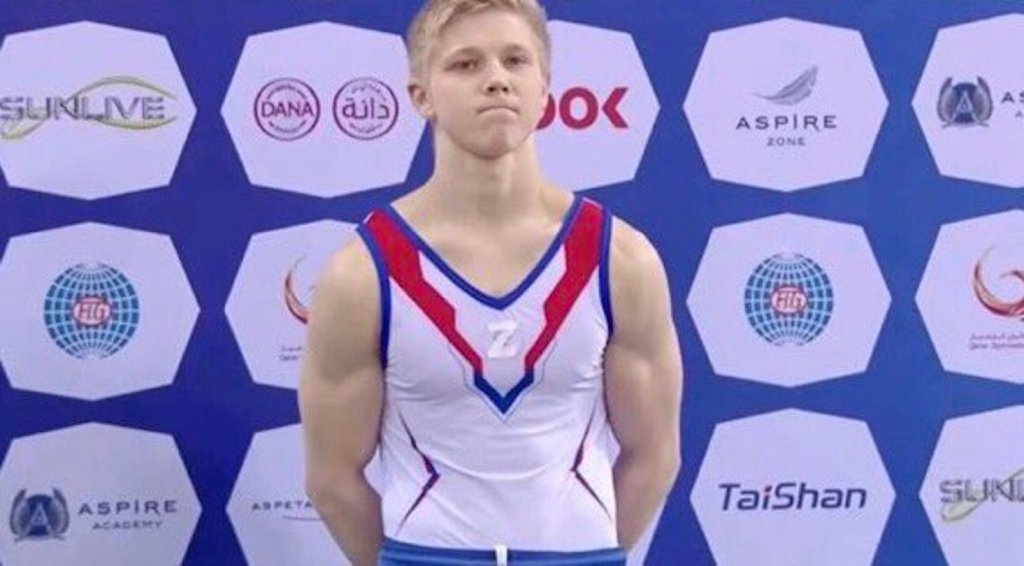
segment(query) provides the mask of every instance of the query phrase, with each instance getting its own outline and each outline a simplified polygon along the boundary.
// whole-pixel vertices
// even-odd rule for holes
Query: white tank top
[[[456,548],[491,548],[499,544],[522,550],[575,551],[615,547],[617,543],[610,435],[603,395],[603,356],[612,328],[608,280],[608,250],[612,216],[591,200],[576,197],[549,249],[522,282],[503,297],[493,297],[478,290],[449,267],[392,208],[372,212],[358,229],[374,260],[380,280],[382,305],[381,360],[385,370],[385,397],[380,444],[383,475],[381,489],[384,535],[392,539],[419,545]]]

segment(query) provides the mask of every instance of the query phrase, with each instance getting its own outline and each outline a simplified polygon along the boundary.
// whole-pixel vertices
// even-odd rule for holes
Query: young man
[[[316,286],[299,397],[307,447],[307,490],[326,525],[352,562],[358,564],[619,564],[645,529],[673,483],[681,459],[678,431],[682,370],[665,273],[655,250],[641,234],[593,203],[555,187],[541,176],[532,138],[548,97],[550,47],[543,11],[535,0],[429,0],[414,21],[408,35],[411,101],[432,126],[436,169],[426,184],[366,218],[357,237],[332,258]],[[379,496],[362,472],[379,448],[384,474]],[[616,460],[611,455],[611,433],[622,448]]]

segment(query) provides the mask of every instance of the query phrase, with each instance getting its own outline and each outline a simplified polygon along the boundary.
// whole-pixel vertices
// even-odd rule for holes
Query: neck
[[[532,136],[513,152],[491,159],[472,154],[457,146],[442,136],[437,136],[434,173],[422,190],[424,201],[436,214],[468,220],[493,221],[517,216],[542,205],[547,193],[553,190],[541,174],[532,140]]]

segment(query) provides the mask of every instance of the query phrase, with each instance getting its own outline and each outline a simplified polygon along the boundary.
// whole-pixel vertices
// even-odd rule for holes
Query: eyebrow
[[[442,59],[446,60],[460,56],[473,55],[478,55],[485,51],[481,48],[476,46],[465,46],[443,55]],[[500,51],[505,52],[530,53],[529,47],[516,43],[511,43],[502,47]]]

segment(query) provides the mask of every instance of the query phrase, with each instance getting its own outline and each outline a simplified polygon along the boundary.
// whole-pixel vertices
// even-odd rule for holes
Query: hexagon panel
[[[306,335],[305,324],[314,283],[330,256],[354,234],[355,225],[333,221],[320,221],[312,223],[256,234],[250,240],[225,307],[225,311],[253,379],[258,383],[293,389],[297,388],[301,361]]]
[[[83,199],[94,199],[169,185],[196,111],[187,88],[165,36],[90,22],[80,22],[7,35],[0,52],[0,163],[9,185]]]
[[[783,214],[713,229],[686,301],[715,373],[785,386],[796,386],[865,371],[891,299],[862,227],[791,214]]]
[[[782,18],[710,33],[683,107],[709,171],[714,179],[787,192],[862,176],[888,104],[867,49],[858,31],[788,18]]]
[[[255,433],[227,506],[227,512],[249,564],[263,564],[279,566],[330,565],[349,565],[348,561],[340,550],[305,494],[305,462],[302,432],[299,424]],[[379,486],[380,466],[375,458],[364,472],[373,487]]]
[[[9,528],[0,530],[0,558],[11,564],[129,564],[176,565],[181,563],[202,510],[172,436],[101,424],[91,423],[14,439],[0,470],[0,500],[6,517],[10,517]]]
[[[1024,74],[1020,69],[1018,53],[1024,48],[1024,14],[1009,14],[939,30],[913,99],[913,107],[939,171],[943,175],[1009,187],[1024,187],[1024,167],[1019,157],[1024,151]]]
[[[717,563],[724,565],[741,564],[776,565],[807,564],[854,565],[872,563],[895,494],[868,427],[860,421],[791,409],[717,424],[690,496],[697,516]]]
[[[251,184],[325,197],[332,197],[404,182],[425,125],[410,103],[405,91],[409,75],[404,44],[398,35],[323,22],[253,35],[247,39],[221,111]]]
[[[627,33],[563,21],[552,21],[549,26],[553,44],[558,47],[553,50],[551,89],[548,105],[535,137],[539,157],[546,174],[556,183],[574,191],[628,181],[635,177],[660,107],[632,36]]]
[[[940,230],[916,295],[916,302],[943,367],[948,371],[1024,384],[1024,210],[1013,210],[944,225]]]
[[[1019,441],[1020,430],[1024,430],[1024,408],[1012,407],[950,420],[944,424],[933,456],[919,493],[919,497],[948,562],[952,564],[1007,564],[1024,555],[1024,543],[1018,535],[1024,527],[1024,518],[1020,513],[1020,496],[1024,474],[1024,450]]]
[[[17,332],[0,332],[0,358],[13,388],[93,400],[171,384],[198,314],[198,306],[169,236],[90,222],[11,238],[0,266],[0,318]]]

